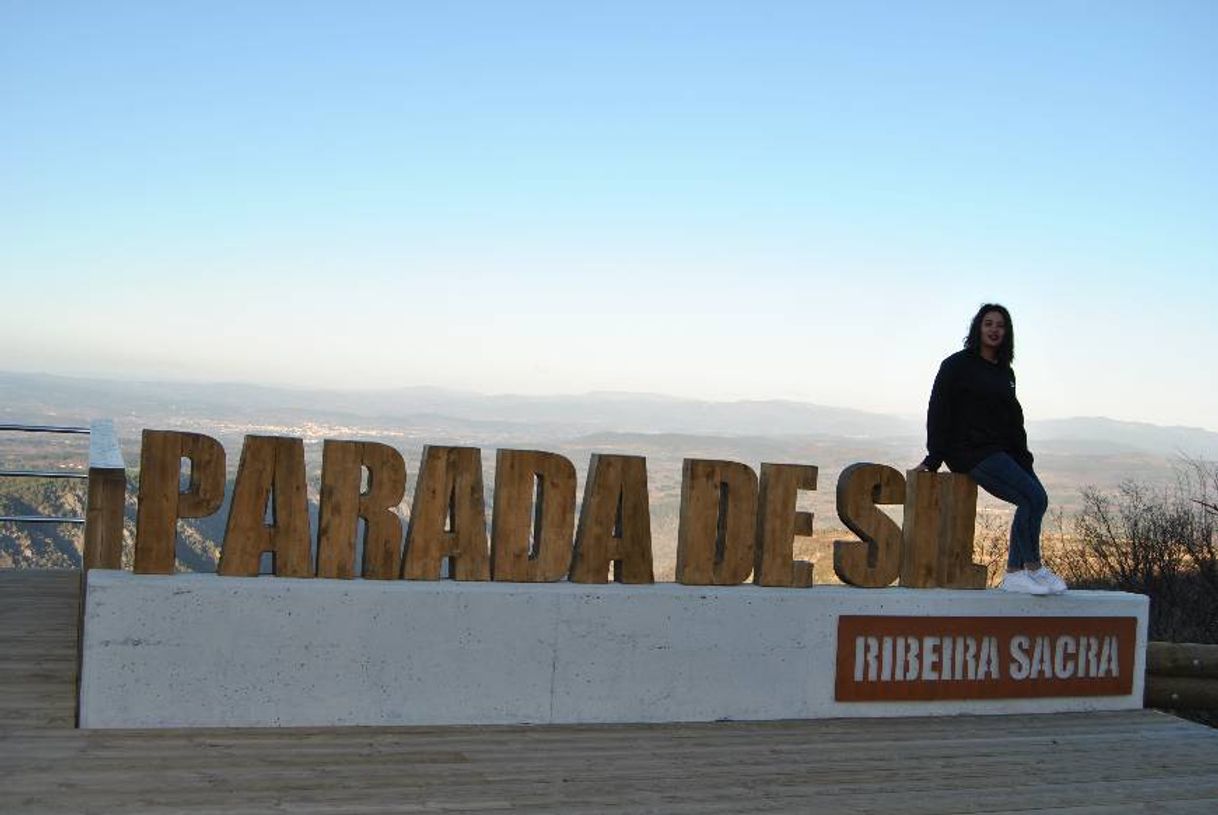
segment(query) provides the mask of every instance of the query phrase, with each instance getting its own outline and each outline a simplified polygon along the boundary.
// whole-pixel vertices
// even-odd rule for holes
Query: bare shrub
[[[1080,588],[1118,589],[1150,596],[1150,638],[1177,641],[1218,642],[1218,541],[1215,537],[1218,515],[1214,499],[1218,494],[1218,464],[1188,460],[1178,466],[1176,484],[1161,489],[1127,480],[1111,495],[1090,487],[1082,489],[1082,507],[1075,519],[1076,545],[1058,552],[1057,565],[1069,583]]]
[[[977,512],[974,536],[974,561],[987,566],[987,585],[992,586],[997,585],[1005,570],[1009,551],[1010,521],[1010,513],[989,510]]]

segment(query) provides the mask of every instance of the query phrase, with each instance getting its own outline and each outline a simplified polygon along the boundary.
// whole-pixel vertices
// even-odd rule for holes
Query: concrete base
[[[703,721],[1116,709],[1141,707],[1147,612],[1146,598],[1117,592],[1073,592],[1060,597],[1032,598],[991,591],[909,590],[904,589],[712,587],[427,582],[218,577],[214,575],[145,576],[96,569],[88,574],[79,715],[82,727],[292,726]],[[1135,617],[1137,636],[1132,691],[1118,696],[939,701],[836,702],[834,692],[837,622],[840,615],[1015,617]]]

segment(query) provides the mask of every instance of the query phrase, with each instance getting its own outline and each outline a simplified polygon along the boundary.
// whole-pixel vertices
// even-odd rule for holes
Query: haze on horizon
[[[1155,4],[961,3],[618,3],[604,8],[558,3],[268,3],[195,6],[8,3],[0,11],[0,273],[7,307],[0,323],[0,369],[79,375],[370,389],[428,385],[487,393],[649,392],[705,399],[789,399],[903,415],[921,414],[938,361],[956,348],[978,303],[998,300],[1014,311],[1020,398],[1030,419],[1088,415],[1218,430],[1218,326],[1218,5],[1199,0]]]

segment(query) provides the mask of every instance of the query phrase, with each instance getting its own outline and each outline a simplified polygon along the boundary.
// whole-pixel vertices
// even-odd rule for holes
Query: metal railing
[[[86,571],[92,568],[121,569],[124,509],[126,494],[126,477],[124,464],[113,422],[107,419],[93,420],[88,427],[79,426],[0,424],[0,432],[44,433],[88,435],[90,447],[87,473],[74,470],[30,470],[14,469],[0,470],[0,477],[19,478],[53,478],[80,479],[88,481],[85,517],[30,515],[2,515],[0,521],[27,524],[60,524],[83,525],[82,568]]]
[[[44,433],[90,435],[90,428],[78,426],[28,425],[14,424],[0,424],[0,431],[31,433]],[[88,473],[71,470],[0,470],[0,477],[23,478],[59,478],[87,480]],[[27,524],[58,524],[81,525],[85,523],[85,517],[74,517],[31,515],[0,515],[0,521]]]

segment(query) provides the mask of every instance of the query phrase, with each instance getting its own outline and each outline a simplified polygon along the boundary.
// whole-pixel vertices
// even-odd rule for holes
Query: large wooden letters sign
[[[380,443],[324,440],[315,555],[309,519],[303,442],[300,438],[247,435],[236,474],[218,570],[224,576],[255,576],[268,555],[276,576],[430,580],[446,575],[458,580],[523,582],[654,583],[646,460],[638,456],[593,454],[576,523],[576,470],[569,460],[553,452],[497,450],[493,510],[488,543],[481,450],[470,447],[427,446],[423,449],[407,528],[397,513],[407,484],[407,467],[399,451]],[[835,542],[833,568],[843,583],[868,589],[887,586],[983,588],[985,569],[971,560],[977,486],[967,476],[913,472],[906,475],[880,464],[852,464],[837,480],[838,517],[860,540]],[[794,559],[793,538],[812,534],[813,514],[796,510],[799,492],[817,489],[817,467],[804,464],[762,463],[759,474],[745,463],[687,458],[683,467],[676,573],[677,582],[689,585],[737,585],[750,580],[765,587],[813,586],[812,564]],[[173,573],[177,520],[214,515],[222,506],[226,473],[224,450],[216,439],[193,432],[143,431],[134,571],[145,574]],[[883,505],[904,505],[902,526],[878,508]],[[182,460],[189,462],[189,481],[182,488]]]

